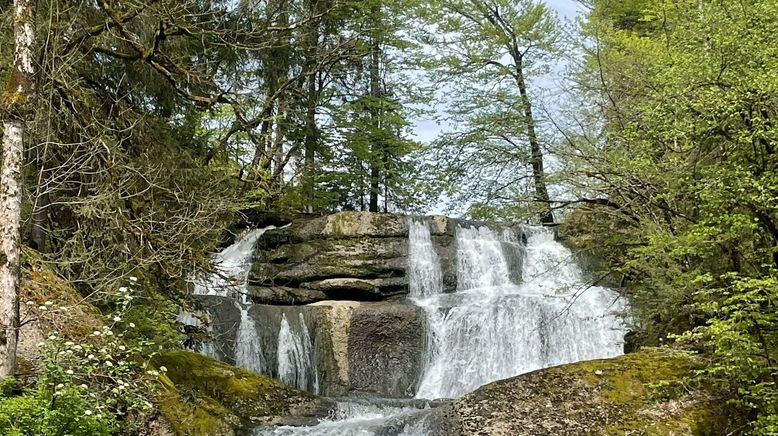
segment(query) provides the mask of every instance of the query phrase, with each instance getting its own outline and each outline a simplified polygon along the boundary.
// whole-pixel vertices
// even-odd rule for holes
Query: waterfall
[[[417,388],[416,399],[404,404],[373,397],[361,399],[357,397],[341,399],[331,416],[310,427],[258,427],[253,435],[410,435],[437,434],[435,414],[428,408],[434,399],[458,397],[487,383],[549,366],[589,359],[611,357],[622,354],[624,324],[616,314],[623,308],[615,292],[606,288],[586,286],[580,268],[575,264],[572,253],[555,239],[553,231],[542,228],[508,229],[496,231],[484,226],[459,226],[456,232],[456,292],[444,293],[442,267],[428,224],[423,219],[410,219],[409,224],[409,260],[407,272],[410,288],[410,300],[424,310],[427,328],[427,355],[424,372]],[[301,312],[295,317],[282,315],[278,341],[278,375],[289,384],[301,387],[310,386],[310,337]]]
[[[236,301],[235,304],[240,311],[241,315],[235,342],[235,365],[239,367],[260,373],[265,373],[267,368],[258,333],[254,320],[249,315],[247,307]]]
[[[428,363],[416,394],[416,398],[448,398],[457,397],[489,382],[546,367],[576,361],[617,356],[622,353],[624,329],[621,319],[613,313],[621,309],[616,292],[605,288],[584,286],[581,272],[568,249],[554,239],[553,231],[542,228],[526,229],[527,241],[522,263],[523,281],[516,284],[511,279],[509,259],[504,253],[503,243],[515,244],[520,239],[509,232],[499,234],[485,227],[460,227],[456,230],[458,291],[452,294],[433,293],[414,296],[414,300],[426,313],[430,338]],[[429,255],[426,248],[413,246],[424,237],[411,238],[410,265],[428,265],[434,258],[417,259]]]
[[[214,273],[205,277],[200,277],[194,280],[194,295],[211,295],[233,299],[235,306],[240,312],[240,320],[237,329],[234,351],[234,357],[236,366],[262,373],[268,369],[266,364],[256,326],[253,320],[249,315],[248,284],[248,276],[251,265],[251,260],[256,243],[263,234],[274,227],[270,226],[266,228],[251,230],[240,237],[230,246],[213,256]],[[213,343],[209,342],[199,351],[212,357],[216,357]]]
[[[215,296],[228,299],[241,314],[236,326],[234,350],[234,360],[236,366],[260,373],[276,376],[291,386],[317,393],[319,389],[319,376],[315,365],[314,350],[310,333],[302,312],[297,309],[276,309],[282,311],[277,336],[277,350],[263,350],[263,342],[260,328],[250,314],[251,305],[248,296],[248,277],[251,267],[251,261],[257,241],[268,230],[276,227],[271,226],[266,228],[253,230],[246,233],[233,244],[214,256],[215,272],[208,277],[201,277],[194,281],[194,294]],[[213,344],[209,342],[200,352],[214,356]],[[178,318],[192,324],[194,317],[182,313]],[[272,324],[271,320],[277,318],[273,315],[267,317],[268,323]],[[290,321],[287,312],[296,313]]]
[[[414,252],[409,256],[413,261],[409,262],[408,273],[410,288],[410,297],[415,298],[425,297],[440,293],[442,288],[442,274],[439,260],[432,243],[430,231],[426,222],[416,219],[411,219],[409,223],[409,249]]]
[[[266,228],[252,230],[246,233],[230,246],[213,256],[214,273],[194,280],[194,295],[213,295],[238,299],[244,304],[248,304],[247,289],[247,279],[251,266],[251,260],[255,246],[260,237],[268,230],[275,228],[273,225]]]
[[[458,227],[457,232],[457,290],[468,290],[489,287],[510,285],[510,273],[508,263],[503,253],[501,239],[494,231],[485,227]]]
[[[315,367],[311,337],[302,313],[298,314],[298,325],[294,329],[290,324],[287,314],[283,313],[278,336],[278,377],[286,383],[297,388],[319,393],[319,386],[318,373]]]

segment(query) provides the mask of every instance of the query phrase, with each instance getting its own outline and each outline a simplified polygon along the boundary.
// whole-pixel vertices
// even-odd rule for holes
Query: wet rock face
[[[420,308],[405,302],[364,302],[327,300],[307,305],[293,306],[254,304],[247,309],[256,329],[257,341],[266,374],[279,378],[279,351],[282,347],[280,335],[282,319],[286,319],[292,333],[300,335],[304,324],[310,335],[311,354],[309,361],[311,366],[305,369],[309,380],[317,380],[319,393],[330,396],[343,396],[353,392],[391,397],[412,397],[422,371],[425,341],[424,314]],[[200,305],[209,320],[209,333],[218,359],[234,364],[240,343],[238,336],[241,320],[240,310],[234,301],[227,297],[199,296]]]
[[[349,383],[351,390],[374,393],[390,396],[413,396],[423,365],[425,338],[424,315],[419,307],[403,304],[378,303],[360,306],[352,313],[348,337]]]
[[[327,300],[381,301],[405,295],[410,291],[406,274],[408,265],[408,217],[403,215],[360,212],[342,212],[322,217],[303,217],[296,219],[288,226],[267,231],[258,241],[255,257],[249,277],[249,289],[253,302],[261,304],[305,304]],[[430,227],[434,245],[441,262],[444,292],[456,291],[456,226],[461,222],[442,216],[433,216],[424,218]]]

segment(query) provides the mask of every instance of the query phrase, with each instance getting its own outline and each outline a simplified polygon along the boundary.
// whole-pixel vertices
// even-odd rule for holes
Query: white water
[[[408,264],[408,274],[410,290],[410,297],[417,298],[425,297],[439,293],[442,288],[442,274],[439,259],[434,249],[432,242],[429,228],[427,227],[427,223],[421,220],[411,220],[409,223],[409,245],[415,252],[415,261]]]
[[[268,230],[275,228],[273,225],[266,228],[251,230],[242,236],[234,243],[222,251],[213,256],[214,273],[194,281],[194,295],[211,295],[234,298],[244,304],[248,304],[247,287],[247,281],[255,245],[261,236]]]
[[[258,373],[266,373],[267,369],[267,364],[265,360],[257,330],[254,320],[249,316],[248,307],[235,300],[235,305],[240,311],[241,315],[235,342],[235,362],[236,366],[254,371]]]
[[[622,354],[624,330],[622,320],[614,313],[622,308],[614,291],[605,288],[586,286],[570,251],[554,239],[552,231],[540,228],[528,229],[527,245],[522,267],[524,281],[518,284],[511,283],[509,266],[502,245],[518,243],[515,235],[496,233],[486,227],[476,228],[458,228],[457,236],[458,292],[444,295],[440,286],[438,293],[415,298],[415,302],[425,310],[431,335],[428,364],[416,393],[416,398],[455,398],[490,382],[546,367],[588,359],[612,357]],[[412,239],[410,249],[410,264],[429,265],[425,247],[414,246]],[[420,286],[426,289],[436,285],[430,282]]]
[[[209,295],[232,298],[236,307],[240,312],[240,322],[237,329],[234,355],[236,366],[261,373],[267,372],[267,368],[256,326],[254,320],[249,316],[248,279],[254,247],[261,236],[268,230],[275,227],[271,226],[266,228],[249,231],[237,239],[235,243],[213,256],[214,273],[208,276],[199,278],[194,281],[194,295]],[[209,342],[207,346],[200,350],[201,353],[215,357],[215,350],[211,350],[213,343]]]
[[[286,314],[282,315],[278,337],[278,377],[286,383],[297,388],[317,393],[319,392],[318,372],[315,367],[311,337],[302,313],[299,313],[297,330],[292,328]]]
[[[320,420],[316,426],[310,427],[295,427],[291,426],[269,427],[259,427],[252,432],[254,436],[373,436],[377,434],[403,436],[418,436],[425,434],[423,429],[419,428],[417,421],[423,418],[424,413],[431,410],[418,404],[402,404],[380,399],[360,401],[339,401],[334,409],[327,418]]]

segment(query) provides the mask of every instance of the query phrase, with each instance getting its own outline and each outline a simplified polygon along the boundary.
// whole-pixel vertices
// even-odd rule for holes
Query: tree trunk
[[[277,105],[277,120],[275,124],[275,135],[273,143],[273,163],[274,185],[280,190],[283,184],[284,172],[284,146],[287,129],[286,109],[287,111],[286,97],[285,93],[280,93]],[[279,14],[277,26],[283,30],[279,30],[279,49],[280,55],[278,60],[279,66],[275,79],[277,82],[277,89],[288,79],[290,64],[290,46],[291,44],[289,31],[285,29],[289,26],[289,4],[288,0],[281,0],[279,3]]]
[[[307,91],[307,97],[306,123],[304,143],[304,158],[303,187],[305,202],[304,211],[308,213],[312,213],[315,200],[315,154],[317,141],[316,110],[316,81],[315,74],[311,73],[308,78]]]
[[[33,58],[35,6],[33,0],[14,0],[14,30],[15,44],[13,69],[6,89],[2,97],[3,126],[2,163],[0,170],[0,377],[4,378],[13,375],[16,369],[16,351],[18,338],[19,316],[20,242],[20,232],[23,179],[22,175],[24,150],[23,145],[26,122],[31,113],[30,106],[34,91],[33,84],[34,71]]]
[[[316,109],[318,105],[316,66],[316,59],[318,48],[319,38],[318,25],[315,18],[316,14],[316,1],[308,1],[307,7],[311,21],[309,25],[306,52],[306,70],[307,74],[306,91],[306,103],[304,149],[304,165],[302,178],[303,188],[304,208],[305,212],[312,213],[315,200],[315,156],[318,139],[318,132],[316,122]]]
[[[369,61],[370,97],[371,128],[372,130],[370,169],[370,189],[369,212],[379,212],[380,177],[381,173],[380,166],[383,161],[383,146],[377,139],[381,124],[380,118],[381,112],[379,106],[381,97],[380,80],[380,43],[379,38],[380,8],[376,2],[372,11],[374,27],[373,34],[371,38],[371,49]]]
[[[530,145],[531,162],[535,192],[535,199],[538,203],[540,208],[540,222],[543,224],[553,224],[554,220],[545,179],[543,155],[536,132],[536,122],[532,110],[531,102],[529,97],[523,72],[523,68],[521,56],[515,52],[514,57],[516,68],[516,78],[519,89],[522,104],[527,126],[527,133]]]

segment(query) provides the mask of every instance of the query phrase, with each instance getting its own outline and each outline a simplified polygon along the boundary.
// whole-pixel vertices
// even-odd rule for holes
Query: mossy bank
[[[205,356],[185,351],[173,351],[153,358],[154,366],[167,369],[160,376],[162,387],[159,403],[160,413],[176,435],[231,435],[249,431],[252,427],[262,424],[278,424],[285,423],[308,424],[327,414],[332,405],[329,401],[309,393],[292,388],[276,380],[234,367]]]

